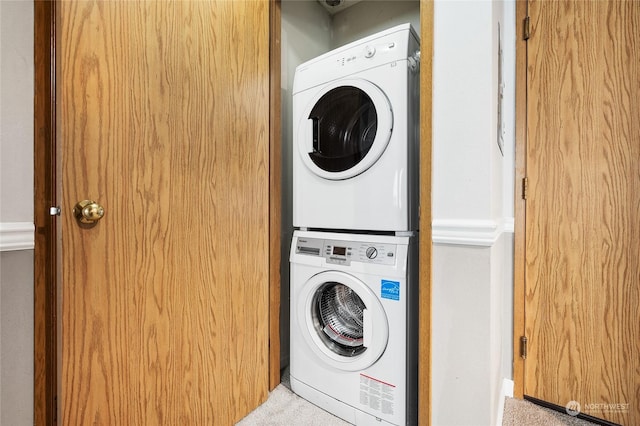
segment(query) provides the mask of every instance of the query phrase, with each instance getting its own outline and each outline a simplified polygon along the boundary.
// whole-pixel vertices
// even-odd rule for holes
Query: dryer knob
[[[367,258],[371,259],[375,259],[378,253],[377,249],[374,247],[368,247],[366,251],[366,254]]]
[[[369,45],[365,47],[365,56],[366,58],[370,58],[374,56],[376,52],[376,50],[374,46],[369,46]]]

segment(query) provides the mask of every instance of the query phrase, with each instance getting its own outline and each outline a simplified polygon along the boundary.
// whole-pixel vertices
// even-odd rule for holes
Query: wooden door
[[[267,397],[269,365],[269,1],[65,1],[57,3],[57,132],[61,217],[61,279],[59,289],[59,344],[58,421],[65,425],[231,425],[261,403]],[[79,225],[72,213],[73,205],[87,198],[104,207],[104,217],[93,227]]]
[[[563,407],[567,406],[588,415],[627,425],[640,425],[640,1],[556,1],[529,0],[531,35],[527,43],[527,130],[526,171],[528,182],[526,205],[525,330],[528,341],[528,355],[525,362],[524,394]]]

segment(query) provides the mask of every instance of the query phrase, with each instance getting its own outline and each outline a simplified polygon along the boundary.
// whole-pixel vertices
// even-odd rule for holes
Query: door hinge
[[[528,340],[526,336],[521,336],[520,341],[520,355],[522,359],[526,359],[527,357],[527,344]]]
[[[525,176],[522,180],[522,198],[523,200],[527,200],[528,190],[528,178],[526,177]]]
[[[530,18],[531,17],[527,16],[523,19],[523,40],[528,40],[530,37]]]

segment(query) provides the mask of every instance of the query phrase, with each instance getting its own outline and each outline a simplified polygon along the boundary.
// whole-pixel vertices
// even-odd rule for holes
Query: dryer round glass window
[[[313,276],[302,286],[295,302],[298,320],[295,326],[300,327],[300,331],[310,350],[327,364],[344,371],[355,371],[369,367],[377,361],[386,349],[389,333],[387,316],[379,299],[371,288],[364,282],[352,275],[338,271],[324,271]]]
[[[369,96],[361,89],[351,86],[341,86],[331,90],[323,95],[314,106],[308,118],[313,122],[313,150],[309,155],[312,161],[321,169],[331,172],[342,172],[356,166],[367,154],[373,145],[377,129],[377,115],[375,106]]]
[[[389,142],[393,127],[393,115],[389,101],[382,91],[375,85],[365,80],[347,79],[329,85],[321,89],[307,107],[299,127],[298,140],[300,154],[304,163],[316,174],[327,179],[339,180],[354,177],[370,168],[381,156]]]

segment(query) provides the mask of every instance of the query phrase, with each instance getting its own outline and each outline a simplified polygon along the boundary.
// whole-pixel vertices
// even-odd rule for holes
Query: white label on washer
[[[396,386],[366,375],[361,373],[360,376],[360,403],[374,410],[379,411],[384,414],[394,415],[394,403]]]

